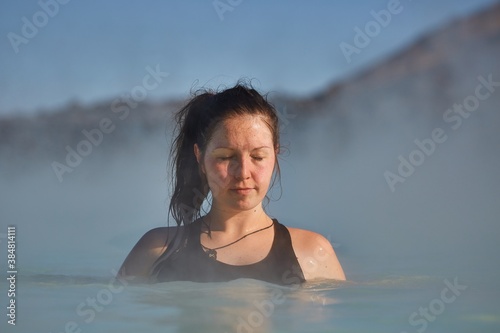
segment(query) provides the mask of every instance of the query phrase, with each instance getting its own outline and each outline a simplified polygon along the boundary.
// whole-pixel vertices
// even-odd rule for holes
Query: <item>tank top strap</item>
[[[200,243],[201,225],[200,219],[187,226],[187,237],[177,254],[165,262],[159,280],[168,281],[183,280],[203,282],[227,281],[240,278],[251,278],[284,285],[300,283],[305,281],[304,276],[294,251],[289,230],[276,219],[273,219],[274,235],[273,242],[270,251],[264,259],[253,264],[238,266],[223,263],[212,258],[204,251]]]

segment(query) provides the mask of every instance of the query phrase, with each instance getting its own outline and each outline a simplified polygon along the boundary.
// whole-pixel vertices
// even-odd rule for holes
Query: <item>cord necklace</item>
[[[200,243],[203,248],[208,255],[208,257],[214,260],[218,259],[217,258],[217,254],[216,250],[222,249],[230,246],[240,241],[249,236],[265,230],[270,228],[270,227],[274,225],[274,221],[269,225],[267,226],[257,230],[251,232],[228,244],[219,247],[213,248],[209,248]],[[203,219],[203,222],[208,229],[210,229],[209,225],[205,222],[205,219]]]

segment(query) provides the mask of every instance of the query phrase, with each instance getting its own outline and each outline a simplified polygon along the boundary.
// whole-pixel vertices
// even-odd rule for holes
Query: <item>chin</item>
[[[254,200],[241,200],[231,203],[231,207],[236,210],[246,211],[249,210],[253,209],[258,206],[261,202],[262,201]]]

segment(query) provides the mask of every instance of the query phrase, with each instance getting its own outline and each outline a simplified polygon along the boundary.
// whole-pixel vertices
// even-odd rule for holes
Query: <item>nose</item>
[[[250,179],[250,174],[251,162],[249,157],[242,156],[236,160],[233,169],[234,169],[234,173],[233,174],[236,179],[240,180]]]

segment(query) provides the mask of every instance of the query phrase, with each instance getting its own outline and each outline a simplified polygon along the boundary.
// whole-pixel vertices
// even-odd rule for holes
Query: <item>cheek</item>
[[[255,174],[254,176],[255,180],[263,185],[269,184],[271,180],[274,169],[274,160],[267,163],[256,168]]]
[[[223,186],[227,182],[229,177],[228,168],[227,164],[216,163],[215,161],[207,160],[205,164],[206,176],[210,186]]]

